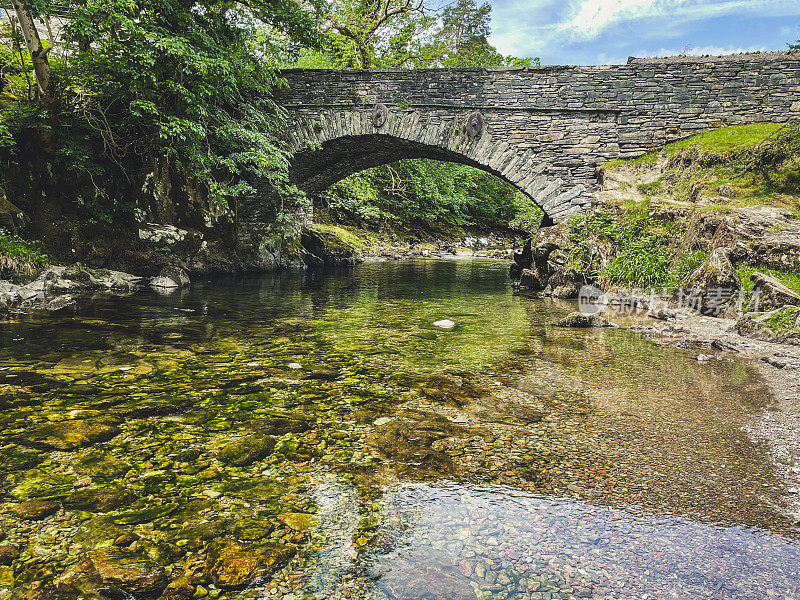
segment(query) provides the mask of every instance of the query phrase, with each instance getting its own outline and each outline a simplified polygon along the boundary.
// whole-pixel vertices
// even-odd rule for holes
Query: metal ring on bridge
[[[475,138],[482,132],[485,121],[483,115],[479,111],[475,111],[467,117],[466,126],[466,132],[469,137]]]
[[[386,122],[388,118],[388,107],[384,104],[376,104],[373,110],[372,117],[372,122],[375,128],[381,128]]]

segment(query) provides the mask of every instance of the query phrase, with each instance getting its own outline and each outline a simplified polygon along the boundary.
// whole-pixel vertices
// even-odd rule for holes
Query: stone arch
[[[591,206],[591,196],[585,184],[566,181],[560,176],[550,174],[550,164],[539,159],[533,150],[525,150],[492,134],[492,123],[486,123],[475,137],[468,136],[466,125],[469,113],[461,115],[425,115],[415,110],[390,110],[385,122],[380,127],[374,124],[374,108],[366,108],[347,111],[317,110],[312,114],[296,115],[289,133],[292,180],[308,194],[319,193],[349,175],[364,169],[408,158],[424,158],[459,163],[484,170],[510,183],[527,195],[545,212],[547,222],[559,222]]]

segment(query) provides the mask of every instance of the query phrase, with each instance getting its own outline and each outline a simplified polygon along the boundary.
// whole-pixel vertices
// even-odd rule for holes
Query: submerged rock
[[[469,434],[469,430],[454,424],[444,417],[433,413],[413,410],[401,410],[392,421],[376,427],[374,431],[367,439],[367,444],[375,449],[382,458],[395,461],[399,468],[411,467],[411,473],[419,475],[446,475],[453,472],[454,466],[452,459],[445,451],[433,449],[433,443],[450,437],[462,437]]]
[[[19,558],[20,554],[19,549],[15,546],[11,544],[0,544],[0,566],[6,566],[11,565],[13,561]]]
[[[317,517],[314,515],[306,513],[284,513],[279,515],[278,516],[278,520],[295,531],[305,533],[315,529],[318,525],[319,521]]]
[[[444,329],[452,329],[457,325],[453,321],[445,319],[446,320],[440,320],[433,323],[433,326]]]
[[[88,553],[87,558],[91,565],[85,565],[85,572],[89,574],[97,574],[101,580],[103,587],[123,590],[132,594],[146,594],[155,595],[159,594],[166,588],[168,581],[165,568],[146,558],[131,551],[113,547],[94,549]]]
[[[23,520],[41,520],[53,514],[59,510],[61,505],[57,502],[42,500],[32,500],[11,506],[10,513]]]
[[[259,580],[268,578],[285,565],[295,555],[295,550],[291,547],[276,543],[272,543],[260,546],[246,545],[231,539],[221,539],[213,542],[208,546],[205,564],[205,573],[218,587],[227,588],[240,588]]]
[[[27,431],[18,436],[17,441],[20,445],[47,450],[70,451],[96,443],[106,441],[118,435],[121,431],[117,426],[118,422],[108,419],[98,419],[96,420],[69,420],[50,423],[44,426]]]
[[[575,328],[617,328],[617,325],[608,321],[604,318],[598,315],[585,315],[577,311],[570,314],[556,323],[556,327]]]
[[[74,490],[75,477],[64,473],[56,473],[38,469],[30,469],[11,476],[11,494],[20,500],[39,499],[57,499],[66,497]]]
[[[218,458],[225,463],[237,466],[247,466],[266,457],[274,451],[276,443],[273,437],[263,434],[257,433],[229,443],[222,448],[218,454]]]
[[[128,506],[137,499],[137,495],[130,490],[123,488],[89,488],[78,490],[69,495],[63,502],[64,506],[68,508],[82,510],[88,510],[100,512],[106,512],[126,506]]]

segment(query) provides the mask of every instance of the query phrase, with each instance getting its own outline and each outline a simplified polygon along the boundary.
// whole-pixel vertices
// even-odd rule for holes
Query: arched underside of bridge
[[[394,123],[392,117],[382,128],[375,128],[367,118],[350,117],[346,125],[316,120],[296,127],[292,145],[294,150],[291,165],[292,180],[305,192],[313,195],[326,189],[338,181],[361,170],[386,164],[402,159],[421,158],[458,163],[484,170],[510,183],[527,195],[544,211],[547,221],[558,222],[586,208],[592,201],[584,184],[577,185],[548,174],[548,164],[538,159],[534,151],[521,151],[508,143],[496,141],[486,132],[472,139],[458,126],[459,122],[454,119],[452,124],[429,125],[423,120],[412,114],[396,119]]]

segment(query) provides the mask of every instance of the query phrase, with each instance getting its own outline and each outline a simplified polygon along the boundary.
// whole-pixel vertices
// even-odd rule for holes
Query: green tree
[[[327,5],[321,31],[327,35],[327,50],[333,57],[336,65],[341,68],[359,68],[366,69],[383,66],[388,62],[397,67],[403,66],[414,57],[408,50],[416,36],[432,22],[424,0],[334,0]],[[398,63],[403,54],[408,55]]]
[[[18,139],[32,128],[49,131],[56,160],[60,157],[68,169],[95,171],[103,161],[126,170],[137,157],[158,157],[174,169],[206,187],[211,198],[222,203],[256,193],[257,187],[267,180],[290,195],[299,194],[288,182],[288,161],[277,140],[283,110],[270,99],[271,89],[280,84],[269,61],[269,39],[260,34],[265,28],[297,44],[319,45],[317,0],[252,0],[220,3],[216,0],[80,0],[65,8],[62,0],[59,9],[70,11],[63,37],[66,61],[57,65],[58,105],[47,114],[32,114],[24,109],[24,99],[6,109],[5,127],[9,137]],[[28,44],[39,88],[48,89],[37,68],[35,40]],[[48,7],[40,2],[37,14],[46,14]]]
[[[436,66],[456,68],[465,67],[535,66],[539,64],[539,58],[522,59],[503,55],[489,43],[488,39],[491,33],[491,14],[492,8],[489,3],[478,4],[475,0],[458,0],[442,9],[438,27],[433,34],[431,42],[424,47],[424,55]]]

